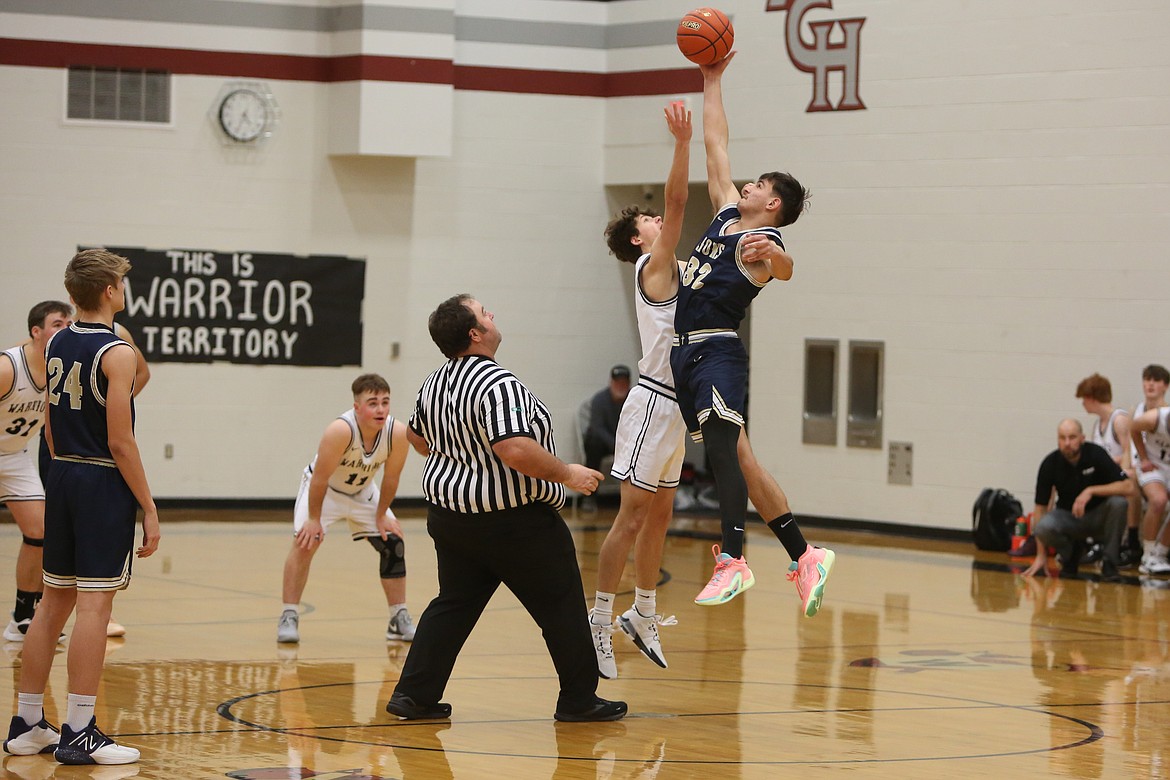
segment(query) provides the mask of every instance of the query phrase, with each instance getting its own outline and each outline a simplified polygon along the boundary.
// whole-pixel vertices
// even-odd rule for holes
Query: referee
[[[440,701],[460,650],[501,582],[516,596],[541,629],[559,678],[560,691],[554,716],[558,721],[605,721],[621,719],[628,711],[625,702],[603,700],[595,694],[599,677],[584,603],[583,586],[571,534],[557,511],[565,504],[565,486],[589,495],[604,475],[581,465],[565,463],[556,457],[549,409],[512,374],[493,360],[502,339],[491,314],[473,297],[462,293],[443,302],[428,318],[430,336],[449,360],[425,379],[408,426],[408,440],[424,456],[423,491],[428,504],[427,526],[436,548],[439,593],[422,614],[399,681],[386,710],[404,719],[438,719],[450,717],[451,706]]]

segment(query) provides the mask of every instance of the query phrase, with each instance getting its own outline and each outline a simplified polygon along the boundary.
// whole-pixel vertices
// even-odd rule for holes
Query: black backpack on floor
[[[1021,503],[1005,489],[984,488],[975,502],[972,512],[973,536],[976,547],[981,550],[1004,552],[1010,549],[1015,522],[1024,513]]]

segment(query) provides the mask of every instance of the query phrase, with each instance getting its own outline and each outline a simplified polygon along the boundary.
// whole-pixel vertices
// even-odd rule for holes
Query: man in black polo
[[[1133,489],[1128,476],[1103,448],[1086,440],[1080,422],[1067,417],[1058,425],[1058,449],[1049,454],[1041,463],[1037,477],[1034,533],[1038,541],[1036,559],[1024,574],[1030,576],[1046,568],[1048,547],[1054,548],[1061,562],[1060,577],[1076,577],[1082,542],[1088,537],[1103,540],[1104,547],[1100,573],[1103,580],[1117,580],[1121,533],[1125,525],[1128,499]]]

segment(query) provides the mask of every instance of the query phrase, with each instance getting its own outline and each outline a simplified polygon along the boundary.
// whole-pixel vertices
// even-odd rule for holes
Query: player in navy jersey
[[[44,429],[54,460],[46,487],[45,538],[43,561],[45,595],[26,634],[19,685],[18,708],[4,745],[5,752],[22,755],[53,751],[57,762],[68,764],[123,764],[137,762],[140,751],[116,744],[98,729],[93,713],[103,668],[107,627],[115,593],[129,585],[133,551],[141,558],[154,554],[160,541],[159,520],[134,436],[133,386],[137,360],[134,350],[113,332],[113,316],[125,306],[125,276],[131,266],[127,259],[103,250],[86,250],[75,255],[65,271],[65,286],[77,307],[77,321],[51,339],[47,352],[47,421]],[[60,631],[75,609],[77,614],[69,649],[68,704],[60,733],[44,718],[43,699]],[[144,512],[142,545],[134,550],[135,515],[140,506]]]
[[[754,577],[742,555],[749,488],[736,449],[750,448],[743,433],[749,359],[736,331],[756,295],[772,279],[787,281],[793,274],[793,259],[787,254],[778,228],[793,223],[806,207],[808,193],[790,173],[768,172],[737,190],[732,180],[728,151],[729,130],[722,100],[721,79],[735,52],[717,64],[700,67],[704,81],[703,121],[709,193],[716,216],[696,245],[681,274],[671,363],[681,411],[692,437],[705,443],[720,501],[722,545],[713,547],[716,563],[713,576],[694,601],[704,606],[724,603],[754,584]],[[805,616],[816,615],[835,555],[829,550],[807,544],[776,481],[764,472],[758,479],[772,496],[765,520],[793,559],[787,577],[795,581]]]
[[[115,322],[114,327],[115,335],[122,339],[134,349],[136,357],[133,397],[137,398],[151,377],[150,367],[141,351],[127,328]],[[40,440],[38,455],[40,478],[42,485],[47,481],[52,462],[52,458],[48,448],[47,440],[42,436]],[[126,633],[126,627],[111,617],[107,627],[107,636],[113,638],[123,637]],[[68,319],[65,325],[72,324],[72,308],[68,306]]]

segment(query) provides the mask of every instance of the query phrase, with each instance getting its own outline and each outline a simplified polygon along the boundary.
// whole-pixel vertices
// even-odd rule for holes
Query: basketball
[[[723,12],[717,9],[704,7],[691,11],[681,18],[677,31],[677,44],[679,49],[688,60],[699,65],[711,65],[724,59],[731,50],[734,40],[734,32],[731,22]]]

